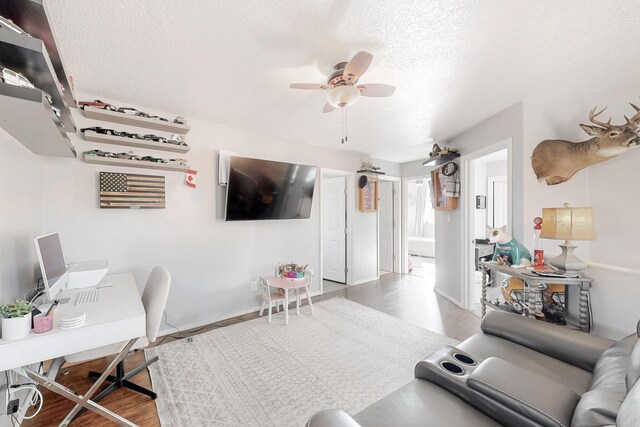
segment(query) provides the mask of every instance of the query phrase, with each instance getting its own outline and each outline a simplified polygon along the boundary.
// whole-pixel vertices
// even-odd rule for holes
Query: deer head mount
[[[554,185],[567,181],[576,173],[585,168],[612,158],[624,153],[630,148],[634,148],[640,146],[640,108],[630,103],[636,112],[634,116],[630,118],[625,117],[626,121],[625,125],[611,125],[611,117],[607,123],[599,121],[597,117],[604,112],[605,108],[598,112],[596,107],[589,113],[589,121],[596,126],[580,124],[580,127],[593,138],[582,142],[574,142],[563,140],[544,140],[534,150],[532,156],[532,165],[539,182],[545,181],[549,185]]]

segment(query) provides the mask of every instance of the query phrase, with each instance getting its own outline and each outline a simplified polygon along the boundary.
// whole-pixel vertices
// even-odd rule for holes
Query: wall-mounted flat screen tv
[[[312,166],[232,156],[230,156],[229,173],[225,214],[225,221],[288,219],[304,219],[310,217],[317,171],[317,167]]]

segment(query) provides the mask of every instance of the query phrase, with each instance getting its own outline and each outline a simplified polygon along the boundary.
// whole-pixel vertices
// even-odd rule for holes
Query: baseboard
[[[434,292],[435,292],[453,303],[462,308],[465,308],[459,300],[453,297],[444,291],[436,287],[434,287]]]
[[[256,306],[244,311],[228,314],[222,316],[207,318],[193,322],[179,325],[175,325],[175,327],[169,326],[160,330],[158,336],[165,336],[171,334],[205,326],[211,324],[252,313],[260,310],[260,305],[256,305]],[[318,291],[317,291],[311,293],[312,298],[322,294]],[[177,327],[178,331],[175,331]]]
[[[377,280],[380,278],[378,276],[374,276],[374,277],[358,281],[350,285],[350,286],[354,286]]]

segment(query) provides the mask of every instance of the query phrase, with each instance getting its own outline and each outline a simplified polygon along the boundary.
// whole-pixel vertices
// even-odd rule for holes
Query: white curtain
[[[429,194],[429,184],[425,180],[422,185],[416,187],[417,191],[416,204],[415,219],[414,226],[412,232],[412,236],[423,236],[423,227],[425,220],[425,210],[427,201],[430,199]]]

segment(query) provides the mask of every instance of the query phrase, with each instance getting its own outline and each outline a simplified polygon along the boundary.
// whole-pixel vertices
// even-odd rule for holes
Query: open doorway
[[[378,228],[379,232],[378,247],[378,264],[380,276],[394,272],[395,250],[395,225],[394,218],[395,214],[394,209],[395,187],[395,182],[390,181],[378,180]]]
[[[511,217],[511,147],[510,140],[506,140],[477,153],[473,153],[463,160],[467,175],[466,185],[469,190],[466,199],[465,217],[467,222],[465,237],[466,251],[465,264],[466,278],[467,307],[475,312],[480,313],[482,283],[482,275],[479,263],[484,260],[491,259],[494,251],[494,245],[489,243],[487,239],[487,226],[498,227],[505,225],[510,229],[512,224]]]
[[[407,270],[410,274],[426,278],[433,278],[435,273],[435,211],[433,207],[430,181],[430,177],[410,179],[405,180],[405,187],[406,225],[405,229],[407,253]]]

